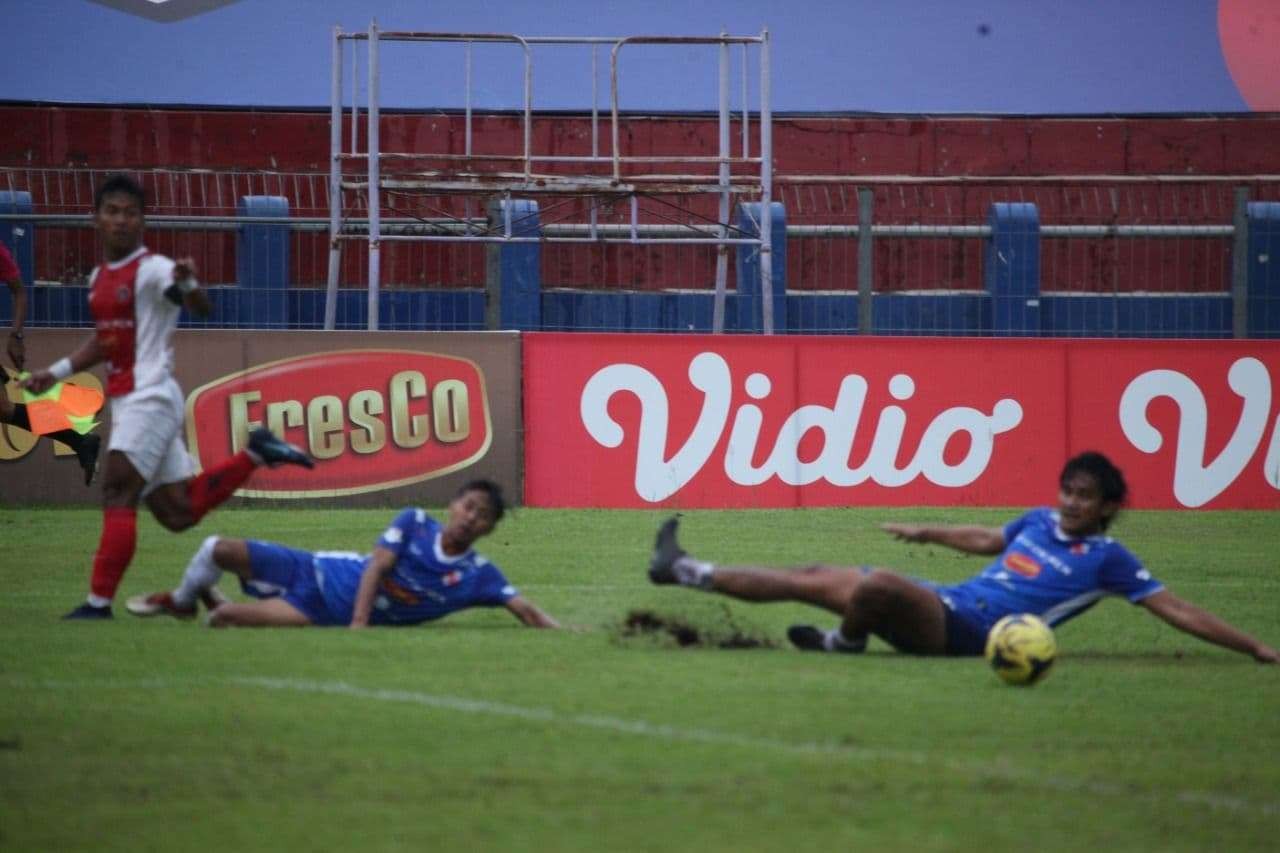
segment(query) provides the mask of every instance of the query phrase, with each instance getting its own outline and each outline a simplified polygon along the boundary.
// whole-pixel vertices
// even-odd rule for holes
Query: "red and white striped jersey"
[[[107,395],[114,397],[164,381],[171,376],[173,368],[173,351],[170,343],[181,309],[163,294],[171,284],[175,262],[166,256],[150,253],[143,245],[125,258],[95,268],[91,276],[89,304],[95,322],[97,341],[103,352],[107,367]]]

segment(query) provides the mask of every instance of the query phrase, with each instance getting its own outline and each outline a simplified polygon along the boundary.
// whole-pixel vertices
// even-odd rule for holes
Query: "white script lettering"
[[[1157,452],[1163,444],[1163,437],[1147,418],[1148,405],[1157,398],[1168,397],[1177,405],[1179,416],[1174,463],[1174,497],[1186,507],[1200,507],[1216,497],[1235,481],[1258,449],[1266,429],[1272,401],[1270,376],[1264,364],[1256,358],[1244,357],[1234,362],[1228,372],[1228,385],[1244,402],[1240,416],[1230,440],[1214,460],[1205,465],[1208,410],[1204,395],[1192,379],[1174,370],[1152,370],[1137,376],[1126,388],[1120,400],[1119,415],[1124,435],[1138,449],[1149,454]],[[1264,478],[1272,488],[1280,489],[1280,417],[1277,418],[1264,466]]]
[[[896,464],[908,415],[903,408],[892,404],[881,410],[867,457],[858,467],[848,467],[869,386],[864,378],[852,373],[842,378],[833,407],[814,404],[798,407],[782,424],[770,453],[759,467],[753,464],[764,423],[763,409],[753,403],[742,404],[734,415],[724,458],[724,471],[732,482],[746,486],[759,485],[774,477],[791,486],[805,485],[821,480],[846,488],[870,480],[885,487],[902,487],[920,476],[937,485],[954,488],[971,484],[988,468],[996,436],[1012,429],[1022,421],[1022,407],[1015,399],[999,399],[990,415],[969,407],[946,408],[929,423],[914,456],[900,469]],[[728,363],[716,353],[704,351],[691,360],[688,373],[691,384],[703,394],[702,407],[691,435],[671,459],[665,458],[669,419],[669,399],[665,388],[653,374],[638,365],[614,364],[601,369],[587,382],[580,399],[580,417],[590,436],[604,447],[619,447],[625,435],[623,427],[607,412],[611,398],[622,391],[634,394],[641,406],[635,469],[635,490],[642,499],[656,503],[676,493],[700,472],[719,442],[729,418],[733,383]],[[773,390],[771,380],[760,372],[748,375],[742,387],[752,400],[765,400]],[[800,442],[811,429],[822,433],[822,450],[812,462],[799,460]],[[890,380],[889,392],[902,402],[915,395],[915,381],[900,373]],[[946,462],[943,454],[951,437],[966,434],[969,446],[962,460],[953,465]]]

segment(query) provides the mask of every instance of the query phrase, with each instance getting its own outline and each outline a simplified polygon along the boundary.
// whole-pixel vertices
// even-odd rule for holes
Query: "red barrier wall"
[[[886,175],[1223,174],[1280,173],[1280,115],[1241,115],[1204,118],[851,117],[841,116],[775,118],[774,137],[777,168],[781,173]],[[328,111],[164,109],[9,104],[0,106],[0,164],[32,166],[155,167],[226,169],[326,170],[329,144]],[[628,118],[625,123],[626,148],[635,153],[715,152],[717,136],[715,119],[693,116]],[[384,113],[382,140],[383,150],[463,149],[463,119],[459,115]],[[551,153],[586,152],[590,143],[589,117],[552,115],[535,120],[535,151]],[[513,116],[477,117],[473,140],[476,152],[519,150],[519,121]]]
[[[1280,341],[1223,341],[1210,348],[1181,341],[1128,341],[590,335],[548,333],[523,336],[526,503],[537,506],[674,507],[773,507],[859,505],[1027,505],[1053,501],[1059,469],[1068,456],[1090,448],[1107,453],[1129,477],[1132,506],[1280,509]]]

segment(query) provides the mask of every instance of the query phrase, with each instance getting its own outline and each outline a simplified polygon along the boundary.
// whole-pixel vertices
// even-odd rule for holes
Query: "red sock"
[[[113,598],[117,588],[134,554],[137,536],[136,507],[109,507],[104,509],[103,526],[99,545],[94,558],[90,589],[94,595],[107,599]]]
[[[197,520],[230,497],[250,476],[255,469],[256,464],[246,451],[240,451],[236,455],[193,478],[188,485],[188,495],[192,512]]]

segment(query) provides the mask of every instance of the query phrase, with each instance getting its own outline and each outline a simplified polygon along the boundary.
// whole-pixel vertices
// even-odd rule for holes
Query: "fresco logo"
[[[92,0],[100,5],[157,22],[170,23],[178,21],[233,4],[239,0]]]
[[[283,499],[345,495],[389,489],[437,477],[465,468],[484,456],[492,442],[492,427],[483,374],[473,361],[439,354],[396,350],[348,350],[301,356],[258,366],[213,381],[192,392],[187,403],[188,445],[198,464],[204,469],[245,447],[249,431],[262,425],[307,450],[318,462],[314,472],[287,466],[259,471],[241,496]]]

